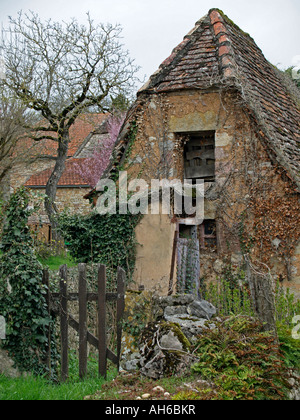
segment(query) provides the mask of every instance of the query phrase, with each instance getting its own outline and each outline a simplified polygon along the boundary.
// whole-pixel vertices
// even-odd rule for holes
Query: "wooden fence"
[[[123,269],[119,268],[117,274],[117,288],[116,293],[107,292],[106,275],[106,266],[98,264],[98,292],[94,293],[87,290],[86,269],[86,264],[79,264],[78,268],[79,276],[79,282],[78,293],[68,293],[67,282],[68,284],[67,268],[66,264],[60,267],[60,284],[59,293],[51,293],[49,287],[49,274],[47,270],[44,271],[43,280],[47,287],[48,293],[47,300],[49,311],[54,311],[60,318],[61,354],[61,380],[64,381],[68,378],[69,369],[68,360],[68,354],[69,346],[68,337],[69,327],[75,329],[79,335],[79,372],[80,378],[84,378],[87,373],[87,342],[98,350],[98,359],[99,375],[106,378],[107,372],[107,362],[108,358],[112,362],[119,368],[121,349],[122,327],[121,321],[124,313],[125,303],[125,289],[126,275]],[[117,333],[117,354],[114,354],[107,346],[106,305],[107,301],[117,301],[116,313]],[[98,314],[98,338],[89,332],[87,326],[87,302],[98,302],[97,308]],[[79,300],[79,320],[77,321],[68,311],[68,301],[74,301]],[[48,362],[50,367],[50,335],[49,338],[49,349]],[[59,310],[54,309],[59,302]]]

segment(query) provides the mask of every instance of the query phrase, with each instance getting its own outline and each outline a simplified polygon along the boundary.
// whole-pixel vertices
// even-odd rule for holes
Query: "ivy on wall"
[[[33,241],[28,224],[28,218],[39,208],[39,202],[31,208],[32,200],[36,199],[28,189],[20,188],[11,197],[5,209],[5,220],[1,242],[0,275],[0,314],[5,318],[7,327],[6,338],[3,342],[6,349],[18,368],[23,371],[28,371],[38,374],[44,374],[49,370],[45,363],[47,358],[49,327],[52,331],[52,320],[49,315],[45,297],[46,291],[45,287],[42,283],[42,266],[37,259],[34,250]],[[55,346],[53,344],[52,348],[53,364],[57,360]]]
[[[71,256],[77,261],[83,263],[101,263],[115,269],[119,266],[126,270],[128,274],[132,273],[135,263],[135,247],[136,243],[135,234],[135,228],[140,218],[140,215],[135,216],[130,214],[123,215],[118,213],[114,215],[100,215],[95,212],[84,216],[78,214],[72,215],[66,212],[59,216],[59,224],[61,233],[65,240]]]

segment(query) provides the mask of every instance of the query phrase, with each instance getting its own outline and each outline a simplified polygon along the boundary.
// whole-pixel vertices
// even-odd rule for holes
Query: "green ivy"
[[[52,320],[49,316],[45,298],[46,290],[42,282],[42,267],[34,253],[33,241],[28,224],[28,218],[39,208],[40,202],[33,207],[29,207],[35,198],[27,189],[21,188],[13,194],[5,209],[5,221],[1,243],[0,272],[0,314],[5,317],[7,329],[3,347],[8,350],[16,365],[20,370],[33,372],[35,374],[43,374],[47,372],[48,368],[45,363],[47,356],[49,327],[52,331]],[[54,336],[52,350],[54,356],[55,352]],[[55,364],[56,357],[51,358]]]
[[[72,214],[65,212],[59,216],[59,225],[61,233],[65,240],[71,256],[77,261],[83,263],[89,263],[91,262],[104,264],[111,268],[115,269],[119,266],[123,268],[128,274],[132,273],[135,263],[135,249],[136,245],[135,232],[135,227],[140,219],[140,215],[134,216],[130,214],[123,215],[118,213],[114,215],[101,215],[94,213],[87,215]]]

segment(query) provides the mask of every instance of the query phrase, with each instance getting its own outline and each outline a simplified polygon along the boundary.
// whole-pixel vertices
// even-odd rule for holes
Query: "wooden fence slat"
[[[78,293],[68,293],[67,286],[67,265],[60,266],[60,289],[59,293],[49,293],[47,297],[47,301],[49,308],[54,314],[59,312],[60,318],[61,342],[61,381],[63,382],[67,380],[69,374],[68,357],[68,325],[79,333],[79,374],[82,379],[87,375],[87,342],[98,349],[99,357],[99,375],[106,378],[107,372],[107,358],[119,367],[121,351],[122,326],[122,322],[125,306],[125,292],[126,274],[123,269],[118,268],[117,279],[117,293],[106,292],[106,266],[98,264],[98,293],[92,293],[87,291],[86,273],[86,264],[78,264],[79,278],[79,286]],[[117,301],[117,356],[107,347],[106,308],[106,301]],[[98,301],[98,338],[89,332],[87,328],[87,301]],[[79,300],[79,322],[74,319],[68,312],[68,300]],[[49,284],[49,274],[45,271],[43,275],[43,280],[45,284]],[[59,311],[57,308],[57,304],[54,300],[59,300]],[[51,349],[49,343],[49,359]]]
[[[79,376],[82,380],[86,376],[87,372],[87,295],[86,272],[86,264],[78,264],[79,278],[79,290],[78,288],[79,296]]]
[[[97,349],[99,348],[99,342],[98,338],[88,331],[87,334],[87,340],[89,344],[93,346]],[[79,332],[79,324],[69,313],[68,319],[69,325],[77,332]],[[116,365],[118,364],[118,360],[116,355],[108,348],[107,349],[107,357],[110,361]]]
[[[106,266],[99,264],[98,269],[98,336],[99,364],[99,375],[106,378],[107,372],[107,348],[106,325]]]
[[[46,288],[46,294],[45,296],[48,314],[50,319],[51,314],[50,305],[51,295],[50,297],[49,277],[49,273],[48,269],[44,269],[43,272],[43,277],[42,281]],[[48,328],[48,338],[47,336],[48,342],[46,360],[45,362],[49,372],[49,377],[51,377],[51,324]]]
[[[60,317],[61,339],[61,379],[63,382],[67,380],[69,372],[68,363],[68,311],[67,288],[67,265],[60,266]]]
[[[117,301],[117,345],[118,371],[119,369],[121,352],[122,338],[122,321],[124,313],[125,307],[125,285],[126,275],[125,271],[121,268],[119,266],[117,274],[117,292],[118,296]]]

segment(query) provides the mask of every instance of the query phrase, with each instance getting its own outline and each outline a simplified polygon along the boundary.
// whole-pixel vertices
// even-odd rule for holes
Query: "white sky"
[[[80,22],[84,22],[88,11],[96,22],[120,23],[123,28],[123,42],[129,51],[130,55],[141,68],[140,76],[148,78],[170,54],[173,48],[177,46],[198,20],[208,12],[210,8],[216,7],[222,9],[224,13],[246,32],[252,36],[268,60],[283,69],[291,66],[295,57],[300,55],[300,0],[294,0],[0,0],[0,22],[7,26],[7,15],[15,16],[19,10],[36,12],[44,19],[51,18],[55,20],[67,20],[73,17],[77,18]]]

